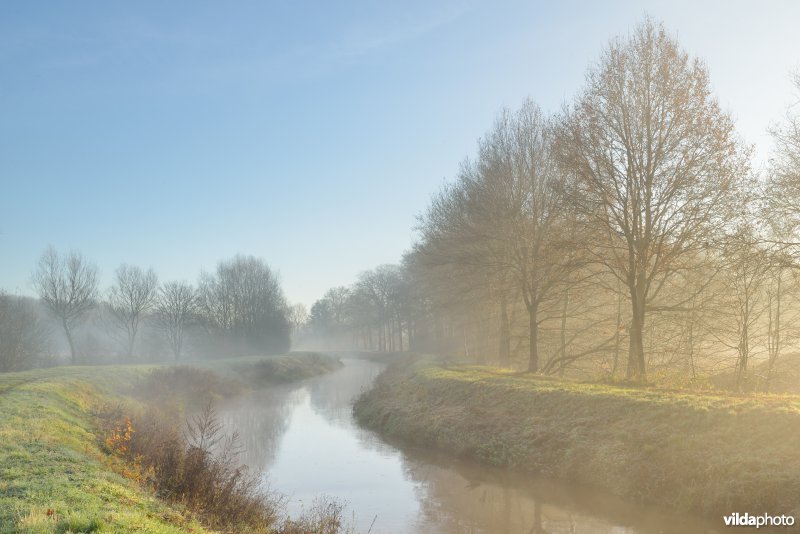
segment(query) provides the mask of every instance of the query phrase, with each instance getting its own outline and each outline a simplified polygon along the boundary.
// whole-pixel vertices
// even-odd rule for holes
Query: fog
[[[753,147],[715,84],[715,70],[682,39],[682,29],[641,14],[634,25],[595,44],[595,55],[558,106],[531,86],[526,97],[492,99],[493,117],[465,105],[460,114],[487,118],[479,129],[448,136],[459,149],[396,145],[385,174],[324,183],[319,167],[304,183],[306,200],[288,202],[279,180],[294,184],[306,160],[338,162],[349,121],[312,122],[309,110],[288,98],[270,128],[258,166],[243,157],[257,131],[249,122],[260,98],[231,91],[249,103],[225,118],[226,132],[242,137],[241,144],[218,143],[229,164],[211,187],[156,158],[177,176],[162,184],[176,211],[167,217],[155,178],[126,179],[111,189],[69,177],[41,198],[60,197],[88,227],[89,239],[45,213],[32,214],[36,260],[30,262],[25,291],[12,276],[0,282],[0,431],[9,445],[1,452],[0,531],[126,531],[134,528],[252,532],[614,533],[721,532],[728,526],[794,526],[800,502],[800,220],[800,72],[783,72],[795,90],[761,136],[769,144]],[[398,58],[374,66],[391,66],[420,37],[446,33],[474,8],[461,7],[376,39],[359,33],[289,85],[310,100],[344,101],[373,47]],[[426,182],[426,198],[397,176],[405,158],[427,163],[427,150],[449,155],[447,177]],[[132,205],[137,205],[140,248],[109,238]],[[378,231],[408,199],[409,241]],[[226,86],[241,68],[280,72],[282,63],[243,61],[213,74]],[[377,130],[359,122],[378,143],[397,144],[390,122]],[[361,136],[347,146],[366,160],[381,159]],[[321,89],[330,61],[349,82]],[[286,281],[299,273],[312,273],[306,287],[289,295]],[[25,231],[15,220],[0,236],[20,240]],[[103,480],[77,498],[75,480]],[[200,116],[190,135],[217,130]],[[211,114],[214,106],[192,99],[189,108]],[[305,296],[333,278],[339,281],[309,300]],[[277,268],[301,260],[304,268],[285,274]],[[156,32],[148,38],[168,49],[170,39]],[[194,60],[215,69],[208,49]],[[367,120],[373,102],[348,119]],[[324,245],[302,239],[314,227]],[[357,269],[341,270],[341,262],[362,259]],[[305,146],[286,150],[282,136]],[[104,59],[73,60],[102,68]],[[170,157],[190,159],[185,146]],[[379,180],[385,189],[364,199]],[[208,100],[220,98],[210,80]],[[197,157],[209,148],[198,140]]]

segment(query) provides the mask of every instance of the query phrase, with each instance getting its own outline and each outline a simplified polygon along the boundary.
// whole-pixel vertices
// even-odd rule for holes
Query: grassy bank
[[[207,532],[191,515],[175,507],[170,507],[153,497],[145,488],[115,472],[114,461],[103,448],[97,412],[106,406],[121,405],[131,406],[141,402],[134,397],[134,389],[154,366],[103,366],[99,367],[64,367],[0,375],[0,532],[116,532],[139,531],[156,533],[179,532]],[[258,379],[251,371],[268,367],[272,372],[259,375],[263,380],[286,381],[325,372],[341,365],[337,360],[308,354],[269,358],[266,366],[260,358],[221,360],[206,365],[240,378],[245,385],[255,385]]]
[[[391,367],[355,405],[355,416],[364,424],[391,436],[495,465],[511,467],[583,485],[604,488],[621,497],[704,514],[740,512],[800,515],[800,398],[795,396],[732,397],[565,382],[482,367],[439,365],[425,359]]]
[[[267,384],[287,383],[327,373],[342,367],[342,363],[338,358],[315,352],[294,352],[289,356],[269,358],[257,357],[240,358],[228,362],[221,360],[206,364],[213,370],[229,374],[236,377],[252,387],[260,387]]]

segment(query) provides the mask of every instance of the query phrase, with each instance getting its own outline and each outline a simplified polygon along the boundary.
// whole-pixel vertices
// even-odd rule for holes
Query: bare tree
[[[796,341],[797,335],[798,313],[797,305],[791,307],[791,301],[796,299],[798,287],[798,275],[791,257],[785,250],[780,250],[771,253],[769,275],[766,290],[768,302],[767,307],[768,320],[767,329],[767,345],[768,357],[766,374],[763,378],[763,391],[768,393],[776,370],[776,366],[785,348],[792,345]]]
[[[565,291],[560,286],[566,283],[581,251],[578,228],[570,216],[572,211],[562,195],[564,180],[552,156],[552,125],[535,103],[528,99],[517,112],[503,110],[497,118],[493,130],[479,143],[479,156],[476,162],[463,164],[457,184],[445,190],[435,201],[423,222],[423,244],[417,248],[430,265],[449,265],[449,271],[463,284],[462,295],[472,293],[485,302],[487,294],[499,303],[499,360],[507,366],[510,350],[509,296],[520,295],[528,314],[528,370],[536,373],[540,368],[540,327],[550,316],[541,312],[546,306],[561,299]],[[486,321],[473,321],[480,328]]]
[[[606,49],[598,66],[587,74],[587,87],[565,119],[560,142],[562,161],[577,181],[574,199],[589,223],[599,229],[605,243],[594,249],[595,256],[622,282],[631,305],[630,344],[627,376],[632,379],[646,381],[646,364],[643,334],[647,313],[658,309],[656,300],[669,277],[687,266],[681,261],[707,243],[709,232],[724,225],[723,207],[736,204],[730,200],[738,178],[748,173],[746,153],[735,134],[733,122],[711,95],[708,73],[701,61],[691,61],[662,27],[648,20],[639,26],[627,41],[615,40]]]
[[[63,257],[59,255],[53,247],[48,247],[40,258],[37,268],[33,274],[33,284],[40,298],[59,321],[64,331],[69,345],[72,363],[76,362],[76,350],[73,337],[74,328],[94,305],[98,292],[97,267],[77,252],[71,252]]]
[[[779,233],[788,241],[796,245],[800,240],[797,235],[800,225],[800,172],[800,100],[794,106],[789,108],[784,121],[770,129],[774,143],[774,147],[770,165],[770,170],[768,182],[768,204],[770,211],[773,216],[772,221],[780,221]],[[795,85],[800,96],[800,73],[796,73],[795,78]]]
[[[48,348],[48,332],[34,306],[29,300],[17,297],[12,297],[0,292],[0,372],[17,371],[37,367]]]
[[[350,307],[351,292],[347,287],[340,286],[329,289],[322,297],[313,304],[310,312],[303,310],[306,316],[303,322],[307,322],[309,333],[316,342],[323,342],[329,347],[345,348],[350,344],[346,341],[350,338],[347,331],[353,324],[347,324],[352,319]],[[297,310],[289,310],[293,313]],[[292,319],[294,325],[295,319]]]
[[[408,274],[419,286],[416,291],[418,297],[430,306],[417,304],[417,310],[427,310],[431,316],[426,320],[413,321],[428,331],[422,335],[434,350],[449,352],[461,344],[465,358],[472,352],[476,352],[475,362],[485,363],[487,349],[482,341],[483,335],[469,332],[476,322],[484,327],[490,319],[486,312],[498,304],[501,336],[498,345],[498,355],[503,364],[507,366],[510,349],[508,322],[508,293],[512,285],[507,270],[504,244],[492,238],[502,233],[501,220],[506,211],[501,209],[495,212],[498,216],[488,225],[484,216],[491,210],[482,210],[488,199],[481,199],[481,190],[477,186],[482,183],[482,176],[477,165],[467,161],[462,164],[457,181],[442,188],[420,220],[418,228],[421,239],[406,259]]]
[[[116,271],[114,284],[109,291],[109,302],[111,314],[124,334],[123,342],[126,356],[130,358],[133,354],[137,334],[144,315],[152,309],[155,304],[158,291],[158,281],[155,272],[151,269],[145,272],[140,267],[123,264]]]
[[[506,258],[508,269],[518,286],[528,312],[529,324],[529,371],[538,372],[540,367],[539,344],[539,330],[544,318],[541,314],[542,308],[551,302],[560,300],[564,292],[562,287],[578,264],[577,259],[582,252],[582,244],[578,242],[580,234],[574,220],[570,217],[572,210],[563,195],[565,177],[559,173],[552,151],[552,125],[534,102],[527,100],[516,114],[501,117],[491,135],[481,147],[481,163],[483,179],[479,182],[485,190],[481,204],[492,240],[504,244],[501,256]],[[498,221],[497,213],[503,211],[507,213]]]
[[[389,351],[394,350],[394,335],[391,308],[394,289],[400,274],[400,268],[395,265],[381,265],[372,270],[361,273],[357,284],[358,291],[365,297],[364,301],[374,309],[378,336],[378,345],[381,351]]]
[[[730,236],[722,251],[722,260],[725,265],[720,277],[724,289],[721,296],[723,301],[722,312],[717,314],[714,335],[724,345],[735,351],[737,356],[735,368],[735,388],[740,391],[745,387],[748,376],[750,362],[754,355],[756,340],[769,334],[760,332],[759,326],[765,313],[769,312],[765,288],[770,272],[772,258],[750,224],[745,223]]]
[[[295,338],[300,334],[301,330],[308,320],[309,316],[309,313],[306,307],[303,303],[297,303],[290,306],[288,310],[288,318],[292,328],[292,334]]]
[[[197,300],[194,288],[185,282],[167,282],[159,289],[155,307],[157,323],[166,335],[171,350],[176,362],[181,357],[186,329],[197,312]]]
[[[220,261],[214,274],[203,274],[198,289],[198,302],[207,326],[233,343],[231,349],[239,351],[282,352],[289,349],[291,342],[291,326],[287,316],[288,308],[278,275],[261,259],[251,256],[238,255],[228,261]]]
[[[469,345],[475,345],[478,353],[477,362],[484,362],[489,334],[486,327],[492,309],[496,309],[499,325],[498,361],[508,366],[510,355],[509,299],[514,295],[522,296],[529,318],[529,370],[537,371],[539,367],[539,331],[542,303],[555,293],[554,255],[550,255],[557,218],[556,170],[550,157],[548,122],[533,101],[527,101],[517,113],[506,109],[499,114],[491,131],[479,144],[479,153],[476,162],[467,161],[462,164],[457,182],[443,189],[430,206],[419,227],[422,239],[415,249],[415,262],[429,271],[428,277],[438,289],[433,295],[441,309],[453,309],[460,318],[466,354]]]
[[[787,343],[786,332],[787,327],[796,321],[786,321],[781,315],[792,311],[786,308],[784,300],[787,292],[786,282],[791,283],[786,274],[796,270],[800,253],[800,174],[800,99],[788,108],[784,121],[774,126],[770,130],[774,144],[773,153],[769,165],[769,170],[763,207],[765,211],[763,218],[767,223],[773,258],[773,266],[771,270],[771,281],[769,289],[768,358],[767,371],[764,383],[764,391],[769,390],[778,357]],[[794,75],[794,83],[800,97],[800,71]]]

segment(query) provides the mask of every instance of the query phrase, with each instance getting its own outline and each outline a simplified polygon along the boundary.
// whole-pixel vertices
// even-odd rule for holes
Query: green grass
[[[202,533],[208,531],[181,511],[163,504],[134,482],[115,473],[111,467],[112,462],[100,446],[95,411],[105,405],[135,402],[128,396],[134,386],[154,365],[135,366],[61,367],[0,375],[0,532],[120,532],[137,531],[155,533],[186,532]],[[281,364],[274,368],[277,380],[288,380],[300,375],[298,367],[306,373],[322,372],[337,361],[300,354],[269,359]],[[207,366],[220,370],[260,364],[258,358],[213,361]]]
[[[76,532],[141,530],[154,533],[185,532],[187,527],[203,533],[202,527],[163,505],[133,483],[116,474],[110,469],[97,441],[92,409],[103,403],[121,399],[118,393],[144,374],[148,367],[69,367],[0,375],[0,494],[0,532]]]
[[[560,381],[485,367],[441,365],[425,360],[391,369],[356,404],[356,416],[364,423],[394,437],[405,439],[498,466],[507,466],[579,484],[603,488],[625,498],[706,514],[736,511],[800,514],[800,399],[796,396],[731,396]]]

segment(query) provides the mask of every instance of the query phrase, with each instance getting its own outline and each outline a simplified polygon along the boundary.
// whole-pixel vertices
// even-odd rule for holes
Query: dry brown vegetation
[[[132,391],[133,395],[150,404],[158,406],[170,406],[179,411],[182,405],[191,406],[201,406],[216,398],[230,397],[242,392],[244,388],[244,383],[204,368],[186,365],[155,368],[142,380],[133,386]]]
[[[229,532],[321,533],[330,534],[343,532],[342,505],[330,499],[319,499],[304,516],[297,518],[283,517],[283,497],[264,488],[260,474],[250,472],[239,460],[241,450],[236,433],[226,434],[213,408],[214,400],[242,393],[243,382],[206,369],[187,366],[154,369],[136,383],[132,390],[138,401],[103,407],[95,412],[101,424],[101,442],[112,459],[111,465],[123,475],[138,482],[164,501],[178,506],[207,526]],[[296,366],[289,362],[294,356],[239,364],[230,375],[260,373],[250,377],[249,384],[291,380],[298,375],[341,365],[338,360],[314,354],[300,354]]]
[[[251,362],[236,363],[230,366],[236,377],[247,384],[256,387],[271,384],[289,382],[336,370],[342,366],[341,361],[337,358],[315,352],[293,352],[291,357],[275,358],[261,358]]]
[[[200,412],[190,417],[184,430],[178,417],[162,409],[150,406],[138,415],[117,417],[112,414],[105,418],[106,434],[104,442],[109,452],[124,462],[123,473],[152,489],[159,498],[174,504],[178,504],[196,515],[202,523],[216,529],[237,531],[268,532],[277,521],[280,499],[260,488],[258,476],[237,463],[239,453],[235,435],[226,437],[210,403]]]
[[[354,412],[360,421],[393,437],[494,465],[510,467],[579,484],[606,489],[621,497],[704,514],[728,513],[732,510],[799,514],[797,497],[800,493],[800,454],[795,441],[800,432],[800,397],[771,395],[756,397],[707,394],[571,382],[482,367],[439,364],[424,360],[394,367],[380,378],[375,388],[358,399]]]

